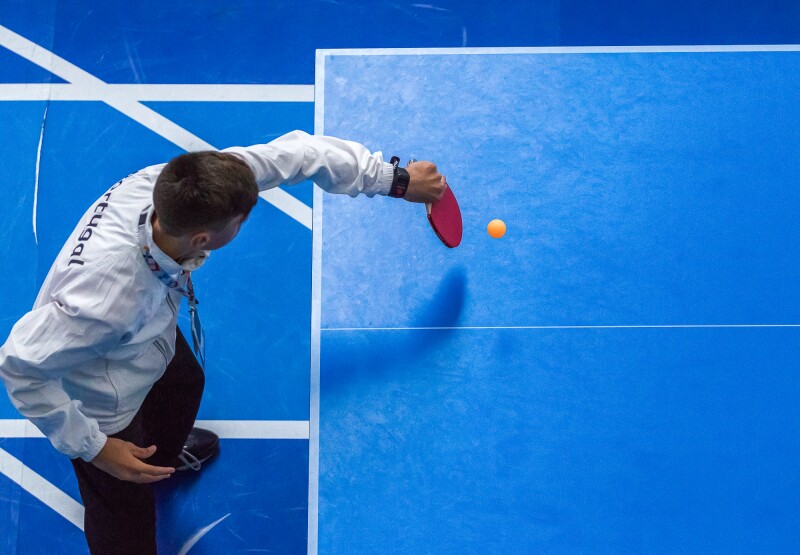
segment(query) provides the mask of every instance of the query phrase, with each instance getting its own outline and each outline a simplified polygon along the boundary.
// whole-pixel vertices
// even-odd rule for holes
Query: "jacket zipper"
[[[168,305],[171,309],[173,313],[173,315],[177,313],[177,308],[171,298],[169,292],[166,294],[166,298]]]
[[[168,365],[168,359],[167,354],[165,348],[161,345],[159,340],[157,338],[154,342],[154,344],[164,358],[166,364],[167,363]]]

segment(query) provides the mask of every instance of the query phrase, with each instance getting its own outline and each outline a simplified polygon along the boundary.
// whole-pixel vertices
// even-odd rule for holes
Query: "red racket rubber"
[[[430,225],[444,245],[450,248],[454,248],[458,246],[462,240],[463,228],[461,213],[460,208],[451,188],[448,185],[442,198],[438,202],[426,204],[427,214]]]

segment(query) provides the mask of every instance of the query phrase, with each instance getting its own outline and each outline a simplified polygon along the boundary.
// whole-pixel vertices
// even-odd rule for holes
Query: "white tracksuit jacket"
[[[182,296],[162,283],[146,265],[139,244],[138,223],[141,212],[152,203],[153,187],[164,164],[144,169],[121,180],[90,207],[55,260],[35,302],[33,309],[18,321],[0,351],[0,376],[15,407],[47,436],[56,449],[70,457],[92,460],[105,444],[108,435],[119,432],[130,423],[153,384],[160,378],[174,354],[177,315]],[[370,196],[389,193],[393,172],[392,165],[384,161],[381,152],[372,154],[362,145],[329,137],[311,136],[298,130],[263,145],[225,149],[242,157],[251,166],[261,191],[283,184],[294,184],[310,178],[327,192]],[[182,268],[154,245],[148,217],[146,240],[156,261],[177,280]]]

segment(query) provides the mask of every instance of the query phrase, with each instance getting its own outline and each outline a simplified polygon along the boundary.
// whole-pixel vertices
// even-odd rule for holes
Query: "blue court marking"
[[[212,259],[195,278],[207,338],[208,384],[200,415],[200,419],[269,420],[305,420],[308,416],[308,357],[310,300],[301,285],[309,283],[311,235],[307,229],[266,203],[260,201],[236,242],[212,255]],[[83,212],[102,192],[126,175],[148,165],[163,162],[183,151],[105,105],[93,102],[52,102],[49,107],[40,174],[38,231],[39,235],[37,287],[44,279],[52,261]],[[259,102],[235,105],[234,114],[243,121],[258,121],[264,107]],[[227,115],[226,103],[208,103],[201,106]],[[240,308],[243,302],[254,309],[243,314]]]
[[[311,233],[267,203],[259,202],[234,243],[212,254],[212,259],[198,274],[195,287],[201,300],[209,360],[206,386],[199,419],[269,420],[307,420],[309,397],[308,372],[309,360],[310,299],[305,288],[310,281]]]
[[[0,274],[0,289],[3,294],[2,310],[0,314],[0,335],[7,336],[16,320],[15,315],[23,313],[28,309],[35,294],[34,284],[36,260],[35,243],[32,226],[33,216],[34,190],[33,184],[36,171],[36,160],[41,128],[41,118],[46,106],[43,102],[20,103],[0,103],[0,126],[4,131],[0,139],[0,144],[6,152],[15,152],[15,156],[8,156],[0,166],[0,206],[4,206],[4,224],[0,230],[0,258],[3,270]],[[0,402],[0,418],[7,416]]]
[[[308,446],[306,441],[284,440],[238,440],[222,442],[220,456],[204,470],[198,481],[190,475],[160,485],[157,492],[159,515],[159,549],[166,553],[178,553],[180,547],[198,530],[228,514],[227,518],[205,536],[191,553],[242,553],[251,552],[302,553],[306,544],[307,512],[307,474]]]
[[[38,255],[37,290],[44,280],[55,257],[85,211],[101,194],[122,178],[144,167],[162,162],[183,152],[180,148],[160,137],[108,106],[95,102],[50,102],[48,108],[40,167],[37,226],[39,237]]]
[[[210,263],[196,279],[204,304],[203,310],[209,341],[209,391],[200,417],[204,419],[307,420],[308,402],[308,339],[310,303],[300,284],[309,283],[311,235],[309,231],[265,203],[260,202],[239,241],[217,254],[221,263]],[[38,267],[36,286],[42,282],[64,240],[82,213],[104,190],[129,173],[179,154],[180,149],[105,105],[94,102],[54,102],[49,105],[40,167],[37,217],[38,249],[24,252],[38,256],[38,264],[20,264],[21,275]],[[237,103],[229,114],[224,103],[202,104],[190,103],[193,109],[204,108],[222,113],[208,119],[225,117],[258,123],[265,110],[262,103]],[[36,147],[41,124],[35,121],[25,124],[32,157],[21,181],[26,193],[16,192],[14,203],[32,202]],[[19,226],[8,228],[9,233],[17,230],[21,236],[31,235],[33,209],[14,211]],[[9,317],[8,330],[15,319],[29,307],[36,293],[28,281],[29,294],[16,296],[21,304]],[[232,308],[248,297],[254,310],[248,319]],[[13,103],[8,106],[30,107],[34,116],[42,117],[43,103]],[[270,130],[262,125],[254,135]],[[9,279],[22,279],[9,273]],[[241,330],[230,335],[229,330]]]
[[[0,497],[4,501],[0,506],[0,553],[13,553],[22,552],[34,554],[55,553],[88,553],[82,531],[10,480],[4,475],[0,473]],[[76,480],[69,460],[55,451],[46,439],[16,439],[0,438],[0,447],[30,467],[35,467],[36,471],[56,487],[76,500],[80,500]],[[42,534],[43,529],[47,530],[49,534]]]
[[[380,0],[366,4],[340,2],[256,3],[249,0],[174,2],[167,3],[78,0],[5,1],[0,9],[0,22],[104,79],[118,83],[314,83],[314,48],[443,47],[482,46],[691,44],[775,44],[800,42],[800,10],[793,0],[765,0],[732,4],[727,0],[677,0],[670,2],[623,0],[542,0],[535,2],[495,0],[490,11],[482,0],[399,3]]]
[[[195,2],[191,4],[107,3],[7,0],[0,9],[0,23],[113,83],[311,83],[314,47],[434,46],[564,44],[787,43],[800,42],[800,12],[791,2],[772,0],[749,6],[737,5],[733,10],[725,0],[710,0],[700,5],[682,0],[675,4],[580,1],[559,2],[549,1],[523,6],[515,0],[496,1],[490,14],[479,1],[402,6],[390,3],[375,3],[367,10],[337,3],[305,4],[299,21],[296,6],[278,4],[253,8],[249,2]],[[2,57],[0,81],[6,83],[62,81],[10,55]],[[11,325],[21,311],[5,302],[0,310],[0,326]],[[7,300],[27,306],[35,294],[32,278],[30,294],[6,295]],[[3,398],[0,402],[0,418],[16,414]],[[16,164],[29,153],[12,141]],[[14,234],[14,248],[24,246],[24,240]],[[34,122],[34,132],[38,134],[39,122]],[[339,32],[345,24],[351,32]],[[24,258],[6,262],[15,265]]]
[[[145,104],[183,127],[190,129],[209,142],[222,148],[229,146],[267,143],[286,133],[298,129],[313,133],[313,102],[275,102],[256,104],[244,102],[227,102],[222,107],[201,102],[146,102]],[[283,189],[309,206],[312,202],[312,192],[311,181]],[[247,125],[241,125],[246,121]]]
[[[64,83],[64,81],[43,69],[16,55],[3,49],[0,49],[0,67],[4,68],[0,76],[0,83]]]
[[[795,360],[798,354],[800,243],[796,235],[800,202],[796,179],[800,149],[794,134],[800,118],[793,76],[800,63],[799,52],[693,52],[524,53],[324,52],[319,56],[317,132],[346,136],[392,155],[435,160],[460,199],[465,224],[464,243],[456,250],[444,249],[427,226],[423,208],[387,198],[351,199],[315,194],[315,281],[318,316],[312,343],[320,399],[312,401],[311,465],[319,471],[318,505],[310,501],[310,519],[318,518],[318,534],[309,544],[323,553],[348,553],[356,549],[395,553],[760,551],[793,551],[800,547],[792,528],[800,509],[784,485],[800,483],[797,469]],[[368,78],[381,67],[393,67],[403,87],[377,93]],[[488,238],[485,225],[493,218],[505,219],[509,232],[501,241]]]
[[[222,516],[228,515],[224,522],[204,536],[194,552],[232,553],[257,549],[285,553],[301,553],[306,546],[307,462],[308,450],[306,441],[280,440],[222,440],[220,456],[204,468],[202,478],[182,473],[159,485],[156,492],[159,505],[159,549],[166,553],[176,553],[199,530]],[[0,473],[0,492],[4,501],[0,506],[0,553],[88,553],[82,532]],[[52,483],[79,500],[77,485],[69,461],[57,453],[45,439],[0,439],[0,446],[39,472]],[[245,464],[259,472],[244,472]],[[41,534],[44,525],[49,534]]]
[[[248,435],[248,420],[256,425],[280,419],[302,424],[308,417],[308,339],[310,303],[300,284],[309,282],[311,237],[308,229],[268,203],[259,203],[247,228],[255,234],[207,266],[195,282],[203,291],[203,314],[210,340],[207,370],[207,392],[225,388],[219,395],[205,395],[199,419],[237,421],[242,434]],[[164,162],[183,150],[103,103],[82,100],[42,102],[0,102],[0,118],[6,119],[8,150],[22,153],[4,166],[2,176],[8,178],[7,223],[0,246],[10,268],[20,266],[19,273],[4,271],[4,284],[14,296],[14,306],[3,305],[2,323],[7,329],[29,309],[54,257],[86,207],[121,177],[148,165]],[[163,487],[159,541],[163,550],[181,546],[215,520],[217,510],[227,510],[225,520],[205,535],[197,549],[271,549],[281,552],[300,552],[307,543],[308,442],[299,435],[300,440],[222,439],[222,454],[196,481],[184,476]],[[13,473],[0,476],[3,512],[8,511],[5,551],[85,553],[85,542],[79,529],[57,514],[61,508],[47,505],[58,501],[36,499],[20,486],[26,481]],[[171,109],[198,123],[197,109],[208,111],[206,121],[238,120],[253,125],[251,131],[239,133],[238,144],[249,135],[256,144],[283,132],[289,118],[303,113],[302,107],[267,124],[265,112],[281,113],[263,103],[193,102],[182,110],[177,102],[169,104]],[[77,486],[67,460],[56,453],[45,439],[3,439],[9,455],[46,479],[47,487],[76,492]],[[44,544],[41,527],[52,520],[49,530],[70,529],[59,535],[60,545]],[[13,419],[20,418],[3,395],[0,417]],[[43,120],[45,127],[38,167],[37,154]],[[33,241],[34,202],[38,243]],[[280,479],[264,481],[265,472]],[[0,423],[13,429],[14,419]],[[220,136],[232,129],[219,129]],[[38,188],[33,184],[38,170]]]
[[[28,466],[35,466],[38,473],[76,501],[80,502],[80,496],[69,459],[60,455],[45,438],[0,438],[0,447],[21,461]]]

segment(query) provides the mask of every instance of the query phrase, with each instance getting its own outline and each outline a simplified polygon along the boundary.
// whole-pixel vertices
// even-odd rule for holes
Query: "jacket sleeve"
[[[387,195],[391,186],[394,166],[384,160],[381,152],[372,153],[361,144],[325,136],[313,136],[301,131],[293,131],[266,144],[225,149],[225,152],[235,153],[245,160],[254,172],[261,192],[284,184],[295,184],[310,178],[326,192],[346,194],[353,197],[362,194],[371,197],[376,194]]]
[[[125,298],[113,299],[113,292],[123,289],[114,284],[116,273],[125,270],[112,262],[102,261],[100,271],[86,272],[87,268],[82,268],[80,275],[66,278],[56,294],[19,320],[12,329],[9,337],[0,350],[0,377],[5,384],[11,402],[21,414],[30,420],[51,442],[56,449],[70,457],[91,461],[106,443],[106,435],[101,432],[97,421],[83,414],[81,402],[70,398],[61,386],[60,379],[70,369],[102,356],[118,344],[125,332],[123,315],[133,308],[126,306]]]

